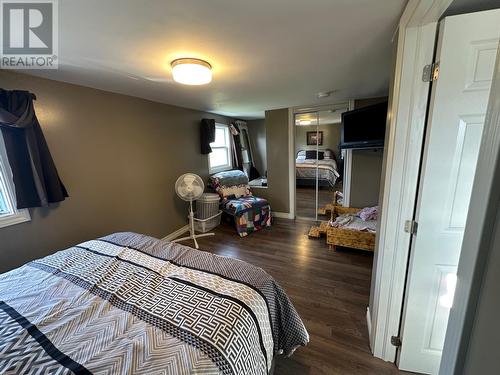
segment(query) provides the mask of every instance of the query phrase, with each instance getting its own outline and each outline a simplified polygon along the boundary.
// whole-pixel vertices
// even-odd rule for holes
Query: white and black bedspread
[[[126,232],[92,240],[34,261],[0,276],[0,373],[20,374],[267,374],[276,353],[290,354],[299,346],[307,344],[309,337],[301,320],[282,288],[263,270],[239,260],[214,255],[177,244],[165,242],[143,235]]]
[[[302,160],[296,159],[296,178],[301,179],[316,180],[316,176],[320,180],[326,181],[329,186],[334,187],[339,174],[337,170],[337,165],[334,159],[323,160],[309,159]]]

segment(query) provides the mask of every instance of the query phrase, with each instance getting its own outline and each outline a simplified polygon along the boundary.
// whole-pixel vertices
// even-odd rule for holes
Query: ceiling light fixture
[[[201,85],[210,83],[212,80],[212,68],[210,64],[204,60],[193,58],[180,58],[171,62],[172,72],[173,78],[176,82],[188,85]]]
[[[317,98],[320,99],[329,97],[337,90],[330,90],[332,91],[321,92],[317,93]]]
[[[311,121],[309,120],[300,120],[299,123],[301,125],[305,125],[303,126],[307,125],[310,125],[311,123]]]

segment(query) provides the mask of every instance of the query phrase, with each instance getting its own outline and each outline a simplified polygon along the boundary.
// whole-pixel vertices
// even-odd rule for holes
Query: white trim
[[[232,169],[232,144],[231,133],[229,127],[229,125],[220,123],[216,123],[214,128],[223,128],[225,132],[225,136],[227,137],[226,141],[228,142],[228,146],[211,146],[212,150],[217,149],[226,149],[227,151],[228,164],[226,164],[212,168],[210,164],[210,157],[211,153],[207,154],[208,160],[209,170],[209,174],[213,174],[219,172],[230,170]]]
[[[291,213],[288,213],[272,211],[272,216],[276,217],[277,218],[293,219],[292,220],[296,217]]]
[[[295,180],[296,176],[295,167],[295,131],[294,112],[293,108],[288,108],[288,137],[289,159],[289,213],[287,218],[295,219],[296,210],[296,184]]]
[[[429,88],[429,84],[421,81],[422,68],[426,64],[431,63],[434,49],[437,21],[452,0],[410,0],[400,20],[391,110],[388,141],[385,147],[386,157],[384,192],[379,231],[377,235],[375,270],[373,293],[370,311],[372,316],[371,345],[374,355],[387,361],[395,361],[397,348],[390,344],[390,338],[399,334],[402,307],[410,239],[409,234],[404,232],[404,220],[413,218],[417,187]]]
[[[173,232],[161,239],[164,241],[171,241],[175,239],[181,235],[189,231],[190,229],[190,228],[189,224],[186,224],[186,225]]]
[[[371,345],[372,339],[371,340],[372,324],[371,315],[370,311],[370,307],[368,306],[367,308],[366,315],[367,329],[368,327],[369,340],[370,344]],[[370,346],[370,347],[371,350],[371,346]]]
[[[0,133],[0,182],[6,195],[5,197],[8,209],[12,213],[0,216],[0,228],[9,226],[29,221],[31,220],[30,214],[27,209],[17,209],[15,206],[16,199],[15,188],[13,181],[12,172],[9,164],[2,134]]]
[[[0,228],[1,228],[21,223],[26,222],[31,220],[31,218],[28,209],[18,210],[15,214],[0,217]]]
[[[342,149],[344,165],[343,178],[343,207],[349,207],[350,203],[351,180],[352,168],[352,149],[347,149],[343,150]]]
[[[319,112],[327,110],[336,109],[348,108],[349,110],[353,109],[354,100],[347,100],[343,101],[335,102],[329,104],[301,106],[297,106],[292,108],[294,114],[305,113],[315,112]]]
[[[498,221],[498,203],[500,196],[500,174],[499,170],[500,150],[500,79],[500,47],[497,52],[497,56],[494,80],[492,84],[481,144],[471,197],[457,274],[459,278],[455,293],[453,307],[450,313],[439,374],[463,374],[468,345],[474,324],[477,303],[482,289],[482,278],[485,273],[489,256],[495,245],[495,228]]]

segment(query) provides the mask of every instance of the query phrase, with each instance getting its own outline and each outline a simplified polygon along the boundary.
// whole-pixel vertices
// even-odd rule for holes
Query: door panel
[[[401,330],[402,345],[398,354],[399,369],[432,374],[438,373],[442,350],[457,277],[457,269],[479,150],[500,33],[500,9],[450,17],[441,22],[436,58],[440,65],[439,79],[433,83],[416,214],[419,229],[412,243]]]
[[[477,161],[484,121],[484,116],[460,116],[457,127],[457,137],[455,141],[456,146],[454,154],[452,158],[451,173],[449,184],[449,202],[445,211],[449,213],[448,224],[448,230],[464,230],[472,188],[473,180],[470,176],[474,176],[475,169]]]

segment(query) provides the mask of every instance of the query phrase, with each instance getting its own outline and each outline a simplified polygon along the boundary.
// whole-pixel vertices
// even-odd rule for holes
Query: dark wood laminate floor
[[[302,318],[310,335],[310,342],[305,348],[299,348],[291,358],[278,358],[275,375],[312,374],[316,375],[327,374],[401,374],[394,365],[375,358],[370,353],[365,315],[369,297],[372,261],[372,254],[353,250],[329,251],[323,240],[309,240],[307,234],[311,223],[280,220],[275,222],[272,228],[240,238],[232,227],[224,223],[215,230],[216,236],[199,239],[200,249],[240,259],[261,267],[269,273],[283,286]],[[188,246],[193,246],[192,242],[185,242]]]
[[[296,187],[296,212],[297,216],[307,218],[314,218],[316,209],[316,192],[315,187]],[[319,207],[322,207],[329,203],[333,202],[335,190],[327,188],[320,188],[318,191],[318,203]]]

